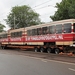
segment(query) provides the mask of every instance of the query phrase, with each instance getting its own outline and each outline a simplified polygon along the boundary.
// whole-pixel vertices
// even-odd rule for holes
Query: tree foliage
[[[62,2],[58,3],[56,3],[56,6],[57,10],[53,16],[50,16],[50,18],[54,21],[59,20],[68,19],[75,18],[75,0],[62,0]]]
[[[20,28],[29,26],[34,25],[41,23],[39,18],[39,14],[38,14],[32,10],[29,6],[23,5],[25,6],[16,6],[12,8],[11,12],[8,16],[6,20],[6,21],[9,26],[9,27],[14,28],[15,27],[16,28]]]
[[[5,26],[4,25],[0,23],[0,32],[4,31]]]

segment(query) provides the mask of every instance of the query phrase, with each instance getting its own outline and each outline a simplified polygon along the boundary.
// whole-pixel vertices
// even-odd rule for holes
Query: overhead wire
[[[44,4],[50,2],[51,0],[48,0],[49,1],[44,2],[33,7],[32,7],[33,10],[34,8],[38,7]],[[24,2],[25,0],[22,1],[22,2],[19,3],[18,5]],[[49,5],[45,7],[52,6],[52,5]],[[5,12],[1,13],[4,14]],[[41,9],[41,8],[38,8],[38,9]],[[44,7],[41,7],[44,8]],[[54,6],[53,6],[54,7]]]
[[[54,8],[56,7],[52,5],[48,5],[46,6],[40,7],[39,6],[40,6],[51,1],[52,0],[47,0],[49,1],[44,2],[33,7],[33,10],[37,10],[42,9],[48,7],[54,7]],[[38,7],[39,7],[38,9],[37,7]],[[40,16],[41,16],[41,15],[40,14]]]
[[[51,1],[52,0],[47,0],[49,1],[44,2],[33,7],[34,8],[35,8],[42,5]]]
[[[42,9],[48,7],[50,7],[51,6],[55,8],[55,6],[51,5],[46,5],[48,6],[44,6],[39,8],[33,9],[34,10]]]
[[[24,2],[26,0],[23,0],[23,1],[18,4],[18,5]]]
[[[52,0],[47,0],[49,1],[44,2],[33,7],[33,9],[42,5],[51,1]],[[49,6],[40,7],[42,8],[38,8],[36,9],[41,9],[45,7],[48,7],[53,5],[48,5]],[[18,4],[18,5],[24,2],[26,0],[23,0],[23,1]],[[1,14],[1,15],[5,13],[6,11]],[[54,7],[55,6],[53,6],[53,7]]]
[[[47,1],[37,5],[32,8],[33,10],[37,10],[41,9],[52,6],[52,7],[56,7],[55,6],[51,5],[44,6],[39,8],[35,8],[41,6],[51,1],[52,0],[49,0]],[[18,5],[24,2],[26,0],[23,0],[23,1],[18,4]],[[5,11],[3,14],[4,16]]]

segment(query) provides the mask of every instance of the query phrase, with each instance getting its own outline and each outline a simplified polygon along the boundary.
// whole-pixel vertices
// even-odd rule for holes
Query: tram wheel
[[[52,49],[51,48],[47,48],[47,53],[51,53]]]
[[[59,51],[58,47],[56,50],[55,48],[55,54],[59,54],[60,49]]]
[[[43,53],[44,52],[44,48],[40,48],[40,52]]]
[[[38,48],[36,46],[34,49],[35,52],[38,52]]]

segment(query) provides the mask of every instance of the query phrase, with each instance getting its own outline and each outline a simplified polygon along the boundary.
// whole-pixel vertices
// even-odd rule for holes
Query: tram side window
[[[7,38],[7,34],[2,34],[1,36],[0,34],[0,38]]]
[[[50,26],[49,28],[49,32],[50,34],[54,34],[55,32],[55,26]]]
[[[11,37],[21,37],[22,35],[22,31],[18,32],[15,32],[11,33]]]
[[[14,33],[11,33],[11,37],[14,37]]]
[[[4,34],[4,38],[7,38],[7,34]]]
[[[56,25],[56,34],[62,33],[62,24],[58,25]]]
[[[75,33],[75,23],[73,24],[74,30]]]
[[[37,28],[37,35],[41,35],[42,33],[42,29],[41,28]]]
[[[18,32],[15,33],[16,37],[21,37],[22,35],[22,31]]]
[[[3,35],[0,35],[0,39],[4,38],[3,37]]]
[[[45,34],[43,35],[47,34],[47,27],[43,27],[42,30],[42,34]]]
[[[27,35],[30,36],[30,30],[27,30]]]
[[[64,33],[71,33],[71,23],[67,23],[65,24],[64,25]]]
[[[32,35],[37,35],[37,29],[32,29]]]
[[[22,37],[22,31],[20,31],[19,34],[20,37]]]
[[[0,40],[2,38],[1,34],[0,36]]]
[[[11,37],[16,37],[16,33],[14,31],[12,34],[11,32]]]
[[[32,35],[32,30],[27,30],[27,35],[30,36]]]

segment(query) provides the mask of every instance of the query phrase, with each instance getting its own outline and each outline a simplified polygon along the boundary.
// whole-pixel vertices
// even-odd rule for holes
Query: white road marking
[[[74,63],[62,62],[63,61],[52,60],[48,60],[47,58],[47,61],[50,61],[60,63],[64,64],[75,65]]]
[[[44,60],[48,62],[48,61],[51,62],[55,62],[65,64],[71,65],[75,65],[75,63],[71,63],[65,62],[54,60],[52,60],[40,58],[35,57],[25,56],[26,57],[36,59],[40,60]]]
[[[67,69],[70,69],[68,70],[75,71],[75,69],[69,68]]]
[[[43,62],[48,62],[44,59],[42,59]]]

